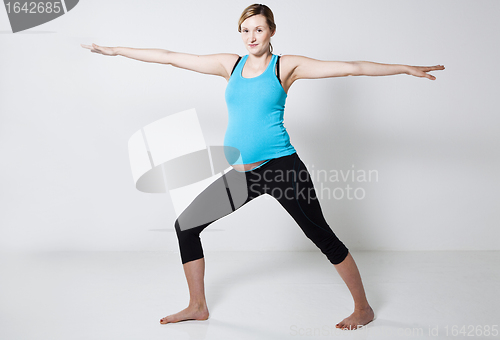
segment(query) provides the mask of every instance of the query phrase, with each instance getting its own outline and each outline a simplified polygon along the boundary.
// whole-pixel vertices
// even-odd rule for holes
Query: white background
[[[294,146],[310,170],[377,170],[378,182],[315,182],[316,187],[362,187],[366,195],[363,200],[321,198],[325,217],[339,237],[351,250],[499,250],[499,116],[498,102],[500,9],[499,1],[324,1],[266,1],[274,13],[278,31],[272,41],[275,54],[297,54],[323,60],[358,60],[411,65],[445,65],[446,70],[435,72],[436,81],[404,75],[381,77],[352,77],[297,81],[289,91],[284,121]],[[161,65],[145,63],[123,57],[105,57],[81,48],[80,44],[158,48],[196,54],[229,53],[247,54],[236,27],[240,13],[251,1],[111,1],[83,0],[63,17],[26,31],[12,34],[5,9],[0,10],[0,249],[25,251],[48,250],[179,250],[173,224],[176,217],[168,194],[145,194],[134,189],[127,149],[128,138],[143,126],[174,113],[195,107],[208,145],[222,145],[228,115],[224,99],[225,79]],[[201,234],[205,250],[312,250],[316,249],[276,201],[262,197],[210,226]]]

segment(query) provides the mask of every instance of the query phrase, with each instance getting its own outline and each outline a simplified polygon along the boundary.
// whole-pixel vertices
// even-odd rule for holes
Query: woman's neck
[[[253,70],[261,70],[266,68],[269,63],[270,58],[272,58],[272,53],[268,52],[258,56],[253,54],[249,54],[248,57],[247,62]]]

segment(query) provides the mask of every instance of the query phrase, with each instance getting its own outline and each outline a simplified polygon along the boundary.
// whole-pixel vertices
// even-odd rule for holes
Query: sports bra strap
[[[231,75],[232,75],[237,65],[241,59],[242,58],[240,55],[234,66],[232,70]]]
[[[277,78],[281,85],[280,73],[279,68],[279,64],[280,56],[277,56],[276,68],[276,72]],[[242,57],[240,55],[234,66],[233,67],[231,74],[232,75]]]
[[[281,82],[279,70],[279,64],[280,56],[277,56],[276,69],[277,73],[277,77],[281,85]]]

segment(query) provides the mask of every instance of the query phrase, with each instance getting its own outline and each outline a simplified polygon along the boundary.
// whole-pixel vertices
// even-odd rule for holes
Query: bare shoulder
[[[240,57],[238,54],[230,53],[218,53],[220,54],[216,54],[210,55],[216,58],[221,62],[223,63],[227,63],[236,62],[236,60]]]
[[[281,58],[281,62],[285,65],[294,68],[301,64],[302,63],[308,60],[312,60],[312,58],[304,57],[306,56],[296,55],[282,55]]]
[[[239,58],[240,57],[238,54],[228,53],[219,53],[221,54],[216,54],[214,55],[222,66],[223,66],[226,71],[226,77],[225,75],[226,80],[229,80],[232,70],[235,64]]]
[[[299,66],[305,61],[303,60],[308,58],[298,55],[282,55],[280,58],[280,72],[283,86],[284,90],[288,93],[289,88],[294,82],[294,81],[298,79],[296,71]]]
[[[218,63],[223,67],[224,71],[222,76],[228,80],[229,80],[230,75],[234,65],[240,56],[238,54],[230,53],[219,53],[217,54],[213,54],[202,56],[205,58],[209,58],[214,61]]]
[[[308,62],[314,60],[314,59],[299,55],[281,55],[280,67],[284,76],[288,76],[291,78],[292,82],[296,80],[295,75],[298,68]]]

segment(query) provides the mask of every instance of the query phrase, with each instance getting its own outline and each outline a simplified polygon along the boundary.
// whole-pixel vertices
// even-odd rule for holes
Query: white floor
[[[28,254],[0,253],[0,340],[146,339],[208,339],[220,340],[265,339],[320,339],[335,338],[364,339],[441,338],[458,339],[499,338],[500,314],[500,252],[352,252],[360,270],[369,300],[375,311],[377,319],[363,329],[352,331],[338,331],[334,325],[352,312],[353,304],[348,290],[326,257],[319,252],[206,252],[206,293],[211,317],[206,321],[188,321],[160,326],[159,319],[185,308],[188,302],[188,291],[178,253],[162,252],[128,252],[44,253]]]

